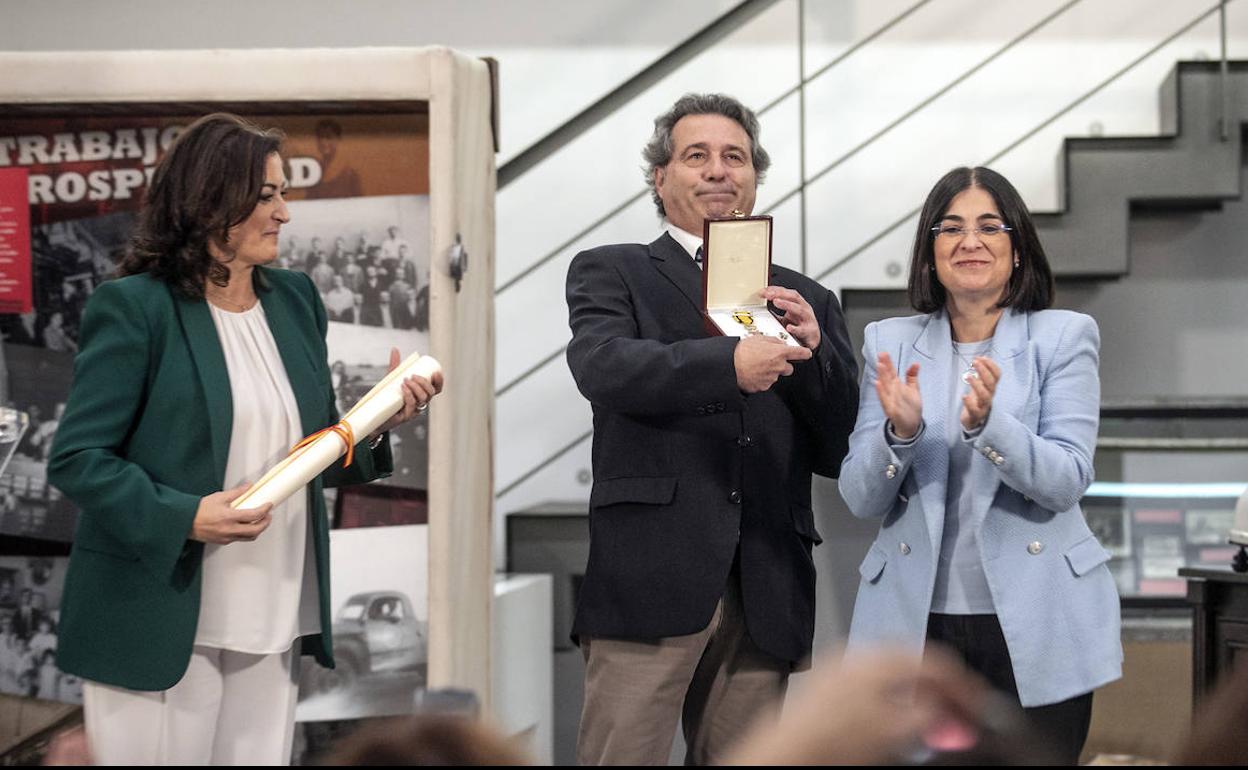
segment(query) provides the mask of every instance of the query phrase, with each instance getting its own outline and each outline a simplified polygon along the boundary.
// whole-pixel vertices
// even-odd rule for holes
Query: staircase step
[[[1058,276],[1110,278],[1127,274],[1130,264],[1128,229],[1131,209],[1145,207],[1216,208],[1224,201],[1241,197],[1240,172],[1243,145],[1239,128],[1248,95],[1248,61],[1230,62],[1227,84],[1231,92],[1231,123],[1235,127],[1228,141],[1221,138],[1222,82],[1219,62],[1179,62],[1160,89],[1162,137],[1117,137],[1069,138],[1064,142],[1062,170],[1063,212],[1035,212],[1036,225],[1054,272]]]

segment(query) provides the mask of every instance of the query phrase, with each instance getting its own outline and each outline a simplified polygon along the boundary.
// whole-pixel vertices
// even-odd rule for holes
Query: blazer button
[[[1044,544],[1039,541],[1032,541],[1027,547],[1029,554],[1034,555],[1040,554],[1044,548]]]
[[[904,555],[910,555],[912,548],[906,543],[902,541],[899,545],[900,552]]]
[[[731,503],[735,504],[739,504],[742,499],[742,493],[738,490],[733,490],[730,494],[728,499]]]
[[[885,475],[887,479],[894,479],[897,473],[897,468],[895,464],[891,463],[886,467]]]
[[[752,437],[748,435],[738,437],[737,442],[738,446],[743,447],[750,447],[753,443]]]
[[[704,415],[706,414],[705,407],[700,406],[696,408],[696,413],[699,415]]]
[[[718,412],[723,412],[726,406],[721,402],[717,402],[714,409]]]

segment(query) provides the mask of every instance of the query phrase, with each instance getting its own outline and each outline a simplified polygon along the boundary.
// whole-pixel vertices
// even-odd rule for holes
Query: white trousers
[[[89,748],[96,765],[286,765],[290,763],[297,695],[297,656],[290,650],[280,653],[260,655],[195,646],[186,674],[175,686],[163,691],[136,691],[88,681],[84,683],[84,716]]]

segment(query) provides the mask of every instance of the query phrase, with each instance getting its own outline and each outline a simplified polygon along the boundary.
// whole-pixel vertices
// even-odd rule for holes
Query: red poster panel
[[[33,310],[30,225],[28,195],[28,171],[24,168],[0,169],[0,313],[28,313]]]

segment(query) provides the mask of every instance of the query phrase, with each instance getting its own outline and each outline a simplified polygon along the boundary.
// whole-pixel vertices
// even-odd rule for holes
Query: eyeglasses
[[[968,228],[957,225],[937,225],[930,228],[935,237],[942,237],[951,241],[960,241],[970,232],[974,232],[981,238],[992,238],[1013,231],[1013,228],[1003,224],[987,224],[974,228]]]

